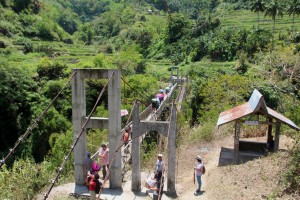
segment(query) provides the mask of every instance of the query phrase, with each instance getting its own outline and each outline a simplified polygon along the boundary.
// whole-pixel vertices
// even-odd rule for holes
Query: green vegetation
[[[280,1],[276,0],[268,1],[254,0],[249,2],[242,0],[207,1],[201,0],[166,0],[162,1],[146,0],[68,0],[0,0],[0,125],[1,131],[0,159],[4,156],[26,130],[43,111],[67,81],[73,68],[112,68],[121,70],[123,78],[132,88],[122,82],[122,108],[131,111],[132,103],[137,98],[147,105],[159,89],[164,87],[169,80],[171,67],[178,66],[181,74],[188,75],[190,80],[189,95],[184,103],[185,111],[179,118],[183,130],[196,127],[188,136],[192,142],[200,139],[213,140],[213,129],[220,112],[247,101],[254,88],[258,89],[264,95],[268,106],[282,113],[298,124],[300,123],[299,94],[300,54],[300,35],[299,0]],[[17,188],[14,192],[15,198],[32,199],[35,193],[48,184],[48,180],[52,177],[72,142],[72,126],[71,89],[67,88],[26,140],[16,151],[0,172],[0,199],[12,198],[11,188]],[[291,163],[286,176],[287,192],[296,192],[299,187],[299,143],[297,143],[291,154]],[[87,80],[86,84],[87,90],[87,111],[90,111],[106,81]],[[100,143],[107,140],[107,130],[88,130],[88,150],[94,152]],[[145,159],[152,156],[157,142],[155,138],[144,145]],[[107,100],[102,100],[94,114],[94,116],[107,116]],[[66,167],[60,181],[64,181],[73,172],[72,157]],[[299,134],[286,130],[285,133],[299,141]],[[12,173],[20,174],[19,178],[15,178],[6,185]],[[108,96],[105,92],[103,99]],[[126,123],[125,117],[121,122]]]

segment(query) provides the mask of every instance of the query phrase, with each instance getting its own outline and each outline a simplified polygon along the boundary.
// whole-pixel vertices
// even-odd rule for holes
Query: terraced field
[[[223,27],[244,28],[249,29],[253,28],[257,28],[258,23],[257,22],[257,13],[254,13],[248,10],[234,10],[230,11],[222,12],[216,16],[220,18]],[[275,31],[278,33],[283,33],[286,31],[291,31],[292,29],[292,16],[285,14],[282,18],[278,17],[276,18],[275,23]],[[268,16],[264,17],[264,13],[260,13],[260,28],[262,29],[266,29],[271,31],[273,26],[273,20]],[[295,31],[300,31],[300,17],[295,16]]]

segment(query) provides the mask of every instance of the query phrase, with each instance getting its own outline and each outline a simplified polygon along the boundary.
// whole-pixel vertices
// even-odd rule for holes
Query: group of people
[[[158,109],[162,102],[170,91],[170,87],[173,85],[170,85],[168,86],[164,89],[160,89],[158,94],[151,100],[152,110],[154,112]]]
[[[109,150],[106,144],[102,144],[98,155],[101,160],[101,166],[97,168],[94,161],[92,160],[90,152],[86,152],[86,160],[85,164],[87,177],[86,178],[86,184],[89,190],[90,194],[90,200],[96,200],[96,195],[98,195],[102,187],[102,183],[98,180],[100,179],[99,172],[102,168],[102,172],[103,176],[102,179],[105,179],[108,174],[109,166]],[[163,191],[164,176],[165,166],[163,159],[163,155],[158,153],[156,163],[154,177],[150,177],[150,178],[146,180],[145,185],[148,189],[155,191],[159,194]],[[204,164],[203,160],[199,155],[195,158],[197,163],[194,169],[194,175],[197,181],[198,185],[197,189],[194,194],[197,195],[201,193],[201,189],[202,183],[201,177],[205,172]],[[131,130],[127,130],[128,133]]]
[[[86,171],[86,184],[89,190],[90,194],[90,199],[92,200],[96,200],[96,195],[98,195],[102,187],[102,183],[99,181],[100,177],[99,172],[102,168],[102,173],[103,177],[101,179],[105,179],[108,174],[109,166],[109,149],[106,144],[102,144],[98,155],[101,161],[101,165],[100,165],[95,161],[92,160],[90,152],[87,152],[86,155],[85,165]]]

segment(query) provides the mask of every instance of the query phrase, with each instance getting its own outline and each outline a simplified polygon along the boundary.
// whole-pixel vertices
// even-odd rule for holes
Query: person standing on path
[[[164,161],[162,159],[163,155],[162,154],[158,154],[158,158],[156,164],[155,172],[157,179],[157,181],[161,181],[160,180],[162,176],[162,174],[164,170]]]
[[[102,149],[100,151],[99,156],[101,160],[102,170],[103,175],[103,179],[105,179],[107,172],[107,171],[109,168],[109,150],[106,145],[107,144],[103,144],[101,145]]]
[[[196,173],[195,173],[198,185],[198,187],[194,194],[196,195],[200,193],[201,191],[201,186],[202,184],[201,177],[203,174],[203,170],[204,164],[202,158],[199,156],[198,155],[195,159],[197,160],[196,168],[195,166],[194,169]]]

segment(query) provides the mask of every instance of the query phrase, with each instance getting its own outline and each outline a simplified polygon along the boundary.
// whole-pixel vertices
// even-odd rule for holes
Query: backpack
[[[96,172],[100,170],[100,167],[98,163],[97,162],[93,162],[92,167],[93,172]]]
[[[95,193],[98,194],[99,194],[102,184],[99,180],[94,180],[95,183],[96,181]]]
[[[202,174],[204,175],[206,171],[204,164],[202,167],[203,167],[202,170]]]

